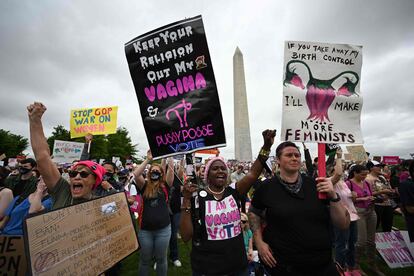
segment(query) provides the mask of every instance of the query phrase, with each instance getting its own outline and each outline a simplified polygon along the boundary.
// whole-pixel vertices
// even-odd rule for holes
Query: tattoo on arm
[[[251,212],[248,213],[250,227],[253,232],[255,232],[261,228],[261,220],[260,216],[257,215]]]

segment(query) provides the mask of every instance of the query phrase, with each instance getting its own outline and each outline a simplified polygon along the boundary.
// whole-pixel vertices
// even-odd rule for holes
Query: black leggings
[[[382,227],[382,231],[385,232],[390,232],[392,228],[393,222],[393,210],[392,206],[387,206],[375,205],[375,209],[377,217],[377,223],[376,228],[379,229],[380,224]]]

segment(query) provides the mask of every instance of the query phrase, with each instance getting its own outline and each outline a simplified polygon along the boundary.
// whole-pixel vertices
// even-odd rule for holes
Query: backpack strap
[[[203,191],[207,192],[203,189],[200,189],[197,193],[197,195],[191,198],[191,213],[193,225],[193,246],[200,246],[201,244],[202,239],[201,216],[201,210],[200,206],[205,206],[205,199],[198,194],[202,191]]]

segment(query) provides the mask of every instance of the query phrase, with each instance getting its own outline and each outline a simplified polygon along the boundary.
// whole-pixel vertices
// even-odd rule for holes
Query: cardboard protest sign
[[[70,123],[70,132],[71,138],[82,137],[89,133],[94,135],[98,135],[111,134],[116,133],[117,125],[117,114],[118,106],[112,106],[110,107],[88,108],[77,109],[71,110]]]
[[[352,159],[352,154],[348,153],[345,153],[344,155],[344,159],[348,161],[351,161]]]
[[[359,162],[368,161],[368,156],[363,146],[361,145],[357,145],[355,146],[346,146],[347,150],[352,156],[352,160],[355,161]]]
[[[26,250],[32,275],[99,275],[136,250],[139,246],[125,194],[121,192],[76,205],[56,210],[29,218],[25,220],[25,237],[27,246]]]
[[[26,257],[24,247],[24,240],[22,236],[8,236],[0,235],[0,275],[13,275],[22,276],[26,275],[27,265],[26,261]]]
[[[399,156],[383,156],[383,163],[389,165],[396,165],[400,164],[400,160]]]
[[[291,41],[286,41],[285,47],[282,122],[281,141],[351,144],[363,142],[360,127],[360,117],[362,106],[362,98],[360,92],[360,77],[362,62],[362,47],[350,45]]]
[[[67,141],[56,140],[54,141],[53,154],[53,161],[57,163],[71,163],[75,160],[80,160],[81,155],[84,147],[84,143],[73,142]]]
[[[201,16],[197,16],[167,25],[137,37],[125,44],[125,51],[140,108],[140,112],[150,148],[154,159],[184,153],[189,153],[198,150],[225,146],[226,142],[221,109],[213,69]]]
[[[401,233],[398,231],[394,231],[390,232],[383,232],[377,233],[375,238],[376,242],[376,248],[390,268],[396,268],[401,267],[414,266],[414,259],[413,259]]]

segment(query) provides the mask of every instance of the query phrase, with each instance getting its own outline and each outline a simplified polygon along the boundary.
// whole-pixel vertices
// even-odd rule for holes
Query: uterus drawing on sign
[[[310,114],[307,119],[323,122],[326,120],[330,122],[328,114],[328,110],[336,96],[344,96],[346,97],[355,96],[359,97],[358,93],[356,93],[355,89],[359,81],[359,75],[353,71],[345,71],[338,74],[332,78],[327,80],[323,80],[314,78],[309,67],[305,62],[298,60],[290,60],[286,66],[286,73],[284,81],[284,87],[287,84],[293,85],[303,90],[306,88],[306,101]],[[296,73],[297,68],[290,65],[294,64],[300,65],[300,67],[304,66],[305,70],[301,70],[300,74]],[[308,75],[308,81],[305,88],[302,79],[306,78],[306,72]]]
[[[166,116],[167,120],[170,120],[170,113],[173,112],[174,112],[180,123],[180,127],[182,128],[184,127],[188,127],[187,118],[187,111],[191,110],[192,106],[192,104],[188,102],[185,101],[185,99],[182,99],[181,103],[176,106],[175,107],[170,109],[166,112]],[[181,117],[179,110],[182,109],[183,111],[183,116]]]

